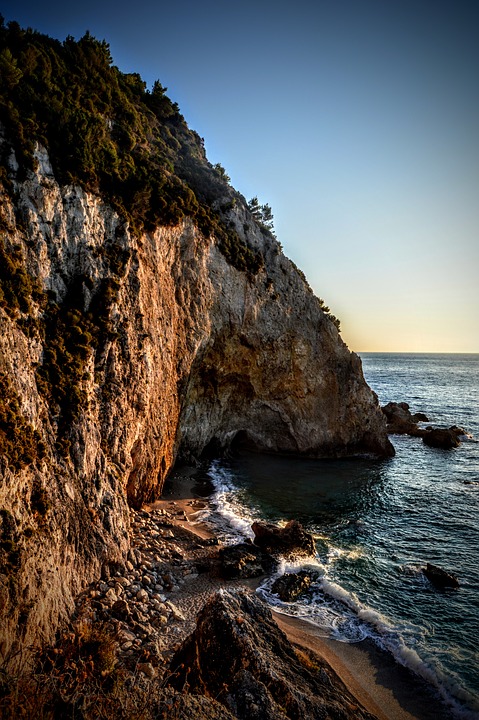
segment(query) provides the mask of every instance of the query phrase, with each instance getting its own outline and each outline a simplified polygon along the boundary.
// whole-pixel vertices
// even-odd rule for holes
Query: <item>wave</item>
[[[317,632],[340,642],[356,643],[369,638],[381,649],[390,653],[398,663],[406,667],[435,688],[454,715],[461,720],[477,720],[479,711],[479,701],[462,686],[458,678],[449,672],[445,673],[435,659],[424,659],[426,629],[411,622],[395,623],[378,610],[363,603],[354,592],[350,591],[333,580],[329,575],[337,561],[345,558],[350,561],[360,560],[363,555],[361,547],[341,548],[324,534],[317,534],[315,538],[321,548],[321,555],[305,562],[303,558],[290,562],[283,560],[274,575],[265,579],[257,590],[258,594],[277,611],[283,614],[297,617],[314,624]],[[208,520],[214,527],[224,544],[233,544],[254,536],[251,526],[254,521],[262,519],[260,510],[251,505],[238,486],[235,473],[219,461],[214,461],[208,472],[214,487]],[[308,570],[314,578],[308,591],[297,602],[287,603],[282,601],[270,591],[274,580],[285,573]],[[399,568],[402,573],[413,576],[420,580],[424,578],[420,565],[410,565]]]

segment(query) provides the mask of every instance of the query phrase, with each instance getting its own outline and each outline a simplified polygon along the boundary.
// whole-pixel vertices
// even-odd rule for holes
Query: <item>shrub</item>
[[[175,225],[185,217],[194,218],[208,235],[220,228],[227,233],[220,214],[211,207],[218,195],[231,194],[228,175],[220,164],[212,166],[206,161],[202,139],[189,129],[176,104],[167,97],[165,88],[157,80],[150,92],[138,73],[123,73],[113,65],[108,43],[97,40],[87,32],[78,42],[69,36],[63,43],[29,29],[23,30],[14,22],[4,27],[2,21],[0,29],[0,117],[13,143],[22,172],[34,167],[33,151],[36,141],[46,146],[57,178],[64,183],[78,183],[91,192],[98,193],[126,219],[135,233],[150,231],[159,225]],[[236,261],[236,268],[253,267],[255,263]],[[218,246],[223,250],[228,246],[222,241]],[[233,256],[226,250],[228,259]]]

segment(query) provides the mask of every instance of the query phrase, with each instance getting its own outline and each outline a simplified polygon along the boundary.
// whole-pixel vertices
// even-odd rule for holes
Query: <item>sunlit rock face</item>
[[[226,212],[242,238],[264,257],[264,265],[255,276],[234,269],[220,252],[213,237],[205,238],[189,220],[138,238],[132,235],[123,220],[100,199],[75,186],[58,186],[45,151],[37,150],[37,170],[20,179],[13,154],[2,139],[13,193],[3,193],[1,213],[4,240],[16,253],[28,275],[37,279],[44,295],[32,296],[31,308],[12,313],[0,306],[0,369],[19,399],[19,415],[37,432],[44,450],[34,461],[15,469],[6,459],[1,460],[0,498],[3,563],[0,572],[0,611],[3,622],[0,652],[4,656],[41,639],[51,639],[59,620],[72,611],[74,595],[93,578],[122,562],[128,546],[128,503],[136,507],[158,495],[177,455],[194,460],[211,450],[220,451],[235,443],[263,451],[301,454],[318,458],[370,452],[384,456],[392,453],[377,400],[363,379],[359,357],[350,353],[299,272],[281,252],[277,241],[254,224],[241,201]],[[82,361],[75,387],[75,401],[80,408],[67,426],[39,379],[48,355],[53,329],[45,320],[46,305],[60,309],[70,344],[79,314],[92,319],[88,331],[78,329]],[[60,355],[59,377],[70,371],[71,354]]]

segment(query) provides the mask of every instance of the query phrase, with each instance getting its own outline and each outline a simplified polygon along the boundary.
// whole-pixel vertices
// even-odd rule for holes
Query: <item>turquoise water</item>
[[[435,426],[461,425],[471,436],[458,449],[446,451],[427,448],[418,437],[392,436],[397,456],[382,462],[365,458],[337,461],[313,461],[248,454],[229,462],[215,460],[209,471],[215,487],[213,518],[228,543],[249,534],[252,520],[258,517],[282,523],[294,517],[317,536],[317,558],[309,564],[317,577],[309,594],[294,604],[284,604],[268,591],[273,580],[269,578],[258,592],[283,612],[310,619],[327,635],[349,643],[369,637],[434,686],[457,717],[479,719],[479,442],[479,355],[430,355],[362,354],[364,375],[383,405],[390,400],[409,402],[412,411],[424,411]],[[420,570],[429,561],[454,573],[461,580],[459,590],[436,590]],[[282,566],[281,572],[300,568],[296,566]]]

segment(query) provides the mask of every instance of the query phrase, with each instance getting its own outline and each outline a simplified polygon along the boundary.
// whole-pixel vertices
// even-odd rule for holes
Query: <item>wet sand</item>
[[[312,623],[283,615],[273,611],[273,615],[280,628],[285,632],[292,643],[310,649],[323,658],[334,670],[351,692],[365,708],[382,720],[451,720],[451,715],[430,686],[410,671],[396,663],[390,655],[376,647],[374,643],[366,640],[355,644],[344,643],[322,637]]]

